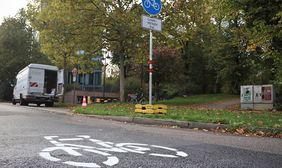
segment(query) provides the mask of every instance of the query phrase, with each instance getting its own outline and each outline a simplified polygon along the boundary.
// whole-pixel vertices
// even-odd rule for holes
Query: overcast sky
[[[15,16],[15,14],[20,10],[18,9],[26,7],[28,0],[0,0],[0,22],[1,24],[5,16],[6,17],[11,16],[11,17]]]

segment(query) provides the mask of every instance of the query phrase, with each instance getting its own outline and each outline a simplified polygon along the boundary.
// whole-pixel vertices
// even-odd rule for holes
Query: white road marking
[[[187,157],[189,155],[187,153],[180,151],[178,151],[176,155],[183,157]]]
[[[78,147],[80,150],[80,148],[87,149],[95,149],[95,147],[91,146],[79,145],[73,144],[61,143],[63,144],[58,144],[62,146],[67,146]],[[58,146],[58,145],[57,144],[57,146]]]
[[[105,156],[107,156],[108,160],[104,162],[102,162],[106,165],[111,166],[115,165],[119,163],[119,159],[115,156],[111,156],[111,154],[104,152],[102,152],[97,150],[87,149],[83,149],[86,151],[98,154]]]
[[[103,163],[108,166],[113,166],[119,163],[119,159],[117,157],[113,156],[109,157],[108,156],[108,160],[104,162]]]
[[[53,140],[49,141],[49,142],[55,145],[58,144],[60,144],[60,142]]]
[[[147,144],[131,143],[118,143],[120,144],[116,144],[116,146],[123,150],[130,152],[142,154],[145,154],[145,152],[150,150],[149,148],[139,147],[142,146],[148,146]],[[133,149],[130,149],[131,148]]]
[[[164,154],[163,154],[152,153],[148,155],[155,156],[163,157],[172,158],[176,158],[178,157],[174,155]]]
[[[88,135],[77,135],[76,137],[88,139],[92,137]]]
[[[59,141],[76,141],[83,140],[83,138],[62,138],[64,139],[59,139]]]
[[[118,148],[114,147],[112,148],[97,148],[95,149],[109,152],[114,152],[123,153],[127,153],[128,151]]]
[[[95,143],[98,143],[96,144],[103,146],[103,147],[112,148],[114,144],[115,143],[109,142],[104,142],[100,141]]]
[[[50,147],[49,148],[45,148],[45,149],[41,151],[43,152],[51,152],[57,150],[62,150],[66,152],[71,155],[76,156],[82,156],[82,154],[79,154],[81,153],[74,151],[79,149],[81,148],[67,147]]]
[[[45,136],[44,138],[54,145],[56,146],[43,149],[39,154],[43,158],[50,161],[56,162],[61,161],[61,159],[51,156],[51,152],[58,150],[61,150],[73,156],[81,156],[83,155],[75,150],[82,150],[100,155],[107,157],[107,160],[101,163],[107,166],[113,166],[118,164],[119,160],[116,156],[112,156],[112,154],[106,152],[114,152],[125,153],[129,152],[141,154],[144,154],[151,150],[149,147],[162,149],[170,151],[176,154],[175,155],[167,154],[152,153],[148,153],[148,155],[169,158],[187,157],[189,155],[182,151],[178,151],[177,149],[161,146],[136,143],[121,143],[115,144],[112,142],[105,142],[101,140],[93,139],[89,139],[92,137],[88,135],[77,135],[76,138],[62,138],[57,141],[53,139],[60,137],[58,136]],[[100,168],[101,166],[95,163],[77,162],[71,161],[60,162],[72,166],[81,167],[96,168]],[[58,141],[82,141],[86,140],[96,144],[95,146],[99,145],[103,147],[101,148],[91,146],[79,145],[68,143],[63,143]]]
[[[101,140],[93,139],[89,139],[89,141],[96,143],[99,142],[103,142]]]
[[[45,136],[44,138],[47,140],[53,140],[53,138],[58,138],[58,136]]]
[[[91,163],[79,162],[69,161],[65,161],[67,162],[62,162],[65,164],[78,167],[82,167],[95,168],[99,168],[102,166],[100,166],[95,163]]]
[[[164,149],[167,150],[173,151],[177,151],[177,149],[165,147],[164,146],[152,145],[151,145],[151,147]]]
[[[102,152],[97,150],[89,149],[84,149],[84,151],[86,151],[98,154],[105,156],[110,156],[112,155],[105,152]]]
[[[49,152],[40,152],[39,155],[45,159],[48,160],[55,162],[62,160],[51,156]]]

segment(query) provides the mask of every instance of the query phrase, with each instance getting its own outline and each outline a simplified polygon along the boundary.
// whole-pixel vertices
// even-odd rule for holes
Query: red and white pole
[[[150,30],[150,46],[149,61],[149,104],[152,105],[152,79],[153,67],[152,63],[153,65],[152,52],[153,48],[152,45],[153,47],[152,37],[153,39],[152,30]]]

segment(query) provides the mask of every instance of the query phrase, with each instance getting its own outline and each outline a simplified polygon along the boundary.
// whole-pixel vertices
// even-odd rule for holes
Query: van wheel
[[[12,104],[15,105],[16,105],[16,102],[14,98],[12,100]]]
[[[54,106],[54,102],[49,102],[44,104],[46,105],[44,106],[49,107],[53,107]]]
[[[27,106],[29,104],[22,98],[20,98],[20,105],[23,106]]]
[[[40,107],[41,104],[39,103],[37,103],[37,107]]]

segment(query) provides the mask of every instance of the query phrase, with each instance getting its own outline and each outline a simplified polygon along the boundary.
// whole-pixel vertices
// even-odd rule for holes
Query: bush
[[[177,94],[178,96],[180,92],[181,94],[181,90],[174,84],[164,84],[166,85],[162,86],[159,97],[161,98],[159,99],[170,99],[177,96]]]
[[[77,90],[81,89],[80,88],[79,84],[75,83],[71,84],[65,84],[64,87],[64,92],[67,92],[73,90],[75,84],[76,91]]]
[[[142,89],[141,86],[140,79],[139,79],[135,77],[129,77],[126,79],[125,88],[125,96],[127,97],[128,94],[132,94],[143,93],[145,96],[146,94],[145,89]]]
[[[276,85],[275,87],[274,85],[275,91],[275,103],[274,105],[277,110],[282,111],[282,85]]]
[[[111,77],[106,79],[106,83],[105,90],[109,92],[119,92],[119,78],[113,78]]]

